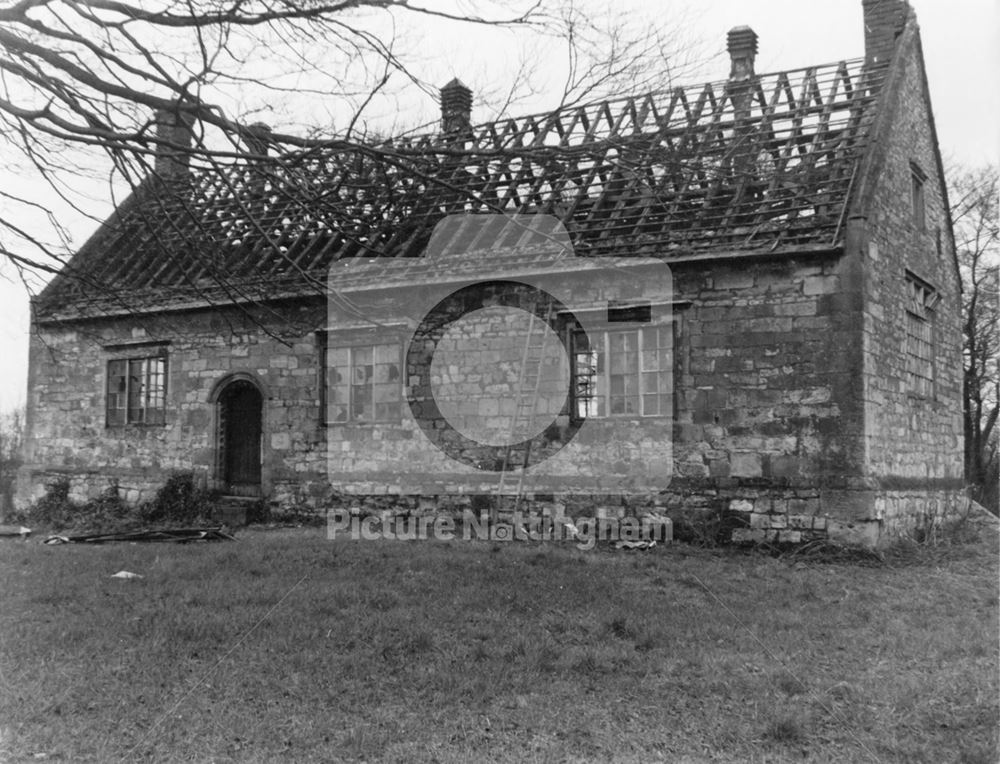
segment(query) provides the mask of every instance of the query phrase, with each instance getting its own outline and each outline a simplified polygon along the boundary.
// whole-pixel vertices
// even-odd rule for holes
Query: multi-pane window
[[[933,367],[933,344],[932,340],[933,328],[930,320],[917,316],[907,311],[907,372],[910,392],[921,397],[932,397],[934,380]]]
[[[107,373],[106,422],[108,426],[131,424],[159,425],[165,423],[166,383],[166,359],[162,356],[112,360],[108,362]]]
[[[392,421],[400,419],[402,398],[401,349],[398,343],[326,348],[326,384],[325,415],[327,423]]]
[[[932,398],[934,393],[934,308],[939,297],[933,288],[915,278],[907,277],[906,340],[907,389],[910,393],[919,397]]]
[[[917,228],[922,231],[926,229],[925,197],[924,190],[926,180],[926,176],[916,165],[911,164],[910,168],[911,172],[911,196],[913,221]]]
[[[574,414],[579,417],[638,416],[672,416],[673,334],[672,325],[623,330],[611,330],[594,333],[589,342],[586,334],[578,331],[573,338]]]

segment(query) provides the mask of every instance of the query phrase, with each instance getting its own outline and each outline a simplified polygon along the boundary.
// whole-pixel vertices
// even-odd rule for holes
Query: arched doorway
[[[244,379],[236,379],[226,384],[218,396],[218,472],[224,493],[236,496],[259,496],[261,492],[261,449],[263,397],[258,387],[251,381]]]

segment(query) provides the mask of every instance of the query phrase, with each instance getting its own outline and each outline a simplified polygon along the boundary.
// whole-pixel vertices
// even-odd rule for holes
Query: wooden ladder
[[[519,372],[514,411],[511,422],[500,478],[497,489],[497,499],[491,513],[491,522],[497,523],[499,504],[503,501],[505,482],[512,465],[512,456],[516,447],[512,443],[517,432],[532,432],[541,384],[549,326],[555,306],[549,301],[544,318],[537,316],[537,305],[532,306]],[[522,494],[525,475],[529,462],[533,437],[528,437],[524,446],[514,499],[514,511],[518,510]],[[525,395],[526,389],[530,389],[530,397]],[[524,429],[519,429],[519,425],[524,425]]]

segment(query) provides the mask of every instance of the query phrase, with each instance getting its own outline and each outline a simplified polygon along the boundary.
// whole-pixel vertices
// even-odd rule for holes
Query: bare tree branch
[[[363,138],[371,129],[386,134],[371,112],[376,101],[389,102],[401,84],[414,85],[436,99],[436,89],[421,72],[428,64],[398,43],[421,18],[469,29],[517,30],[535,35],[536,46],[565,45],[574,66],[563,92],[563,104],[664,84],[663,54],[669,52],[680,60],[688,44],[676,31],[640,19],[631,27],[570,0],[472,1],[452,4],[406,0],[345,0],[341,2],[291,2],[287,0],[164,0],[136,3],[113,0],[23,0],[0,4],[0,132],[13,149],[7,169],[46,181],[60,211],[68,207],[83,214],[76,176],[111,174],[133,192],[152,174],[155,157],[169,154],[181,163],[223,169],[256,156],[246,141],[251,116],[274,106],[269,94],[322,95],[342,129],[294,118],[270,135],[271,163],[317,147],[385,156],[390,164],[419,164],[426,149],[418,145],[374,146]],[[19,205],[31,211],[30,219],[56,220],[55,207],[39,195],[6,196],[7,213],[0,221],[0,247],[8,256],[17,251],[21,265],[49,263],[42,273],[58,269],[62,230],[53,243],[9,211]],[[539,73],[523,58],[506,83],[498,80],[481,89],[479,106],[498,115],[538,88]],[[158,131],[155,113],[169,113],[192,126],[194,140],[188,145]],[[256,103],[247,100],[250,91],[259,93]],[[446,151],[462,155],[461,146]],[[430,173],[424,182],[438,182]]]
[[[963,284],[963,316],[965,453],[966,473],[980,502],[997,512],[998,457],[996,424],[1000,410],[1000,369],[997,362],[1000,356],[1000,284],[998,273],[1000,262],[1000,170],[996,166],[950,168],[950,194],[959,265]]]

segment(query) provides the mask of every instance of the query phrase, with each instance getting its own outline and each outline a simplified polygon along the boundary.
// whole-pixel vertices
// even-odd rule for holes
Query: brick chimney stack
[[[727,48],[731,58],[730,80],[748,80],[754,76],[754,62],[757,51],[758,35],[748,26],[740,26],[729,30],[727,38]]]
[[[908,2],[904,0],[862,0],[865,35],[865,47],[866,63],[870,65],[886,63],[890,60],[895,47],[896,39],[902,31],[910,10]]]
[[[194,116],[177,108],[173,110],[163,109],[157,111],[154,117],[157,141],[154,167],[156,174],[163,178],[180,176],[187,172],[190,158],[189,152],[193,143],[193,132]]]
[[[446,135],[468,131],[471,125],[472,91],[459,80],[455,78],[444,86],[440,90],[442,130]]]

